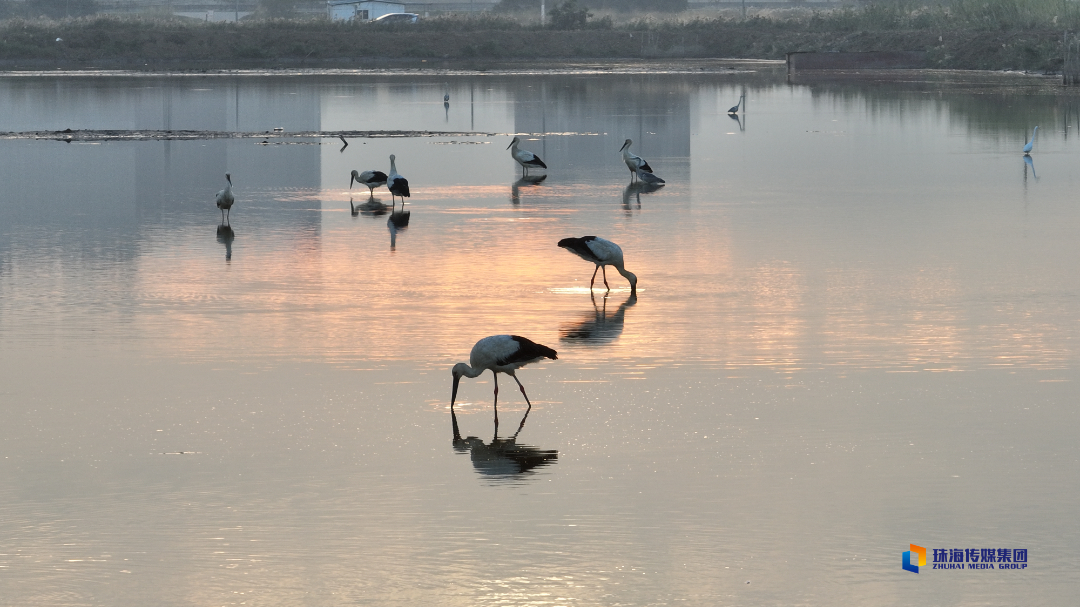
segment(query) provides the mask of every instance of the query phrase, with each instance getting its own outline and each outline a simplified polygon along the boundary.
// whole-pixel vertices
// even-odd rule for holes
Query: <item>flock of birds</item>
[[[486,371],[491,371],[494,379],[494,406],[496,429],[498,424],[498,374],[503,373],[514,378],[528,406],[526,417],[532,407],[524,387],[516,375],[516,370],[528,364],[545,359],[557,360],[557,353],[554,349],[517,335],[493,335],[479,340],[471,350],[469,363],[457,363],[452,370],[451,414],[453,415],[460,379],[464,377],[476,378]],[[615,243],[597,236],[563,238],[557,245],[595,265],[590,285],[590,293],[594,288],[596,273],[601,272],[605,287],[610,291],[605,268],[610,265],[629,281],[632,297],[636,297],[637,276],[624,268],[623,250]],[[390,155],[390,168],[388,173],[379,170],[351,171],[350,189],[358,183],[368,188],[371,198],[376,188],[385,186],[390,191],[394,206],[400,197],[404,211],[405,198],[411,197],[408,180],[397,171],[395,155]],[[666,183],[644,159],[629,150],[634,141],[626,139],[619,151],[631,175],[631,183],[637,181],[657,187]],[[507,147],[512,157],[521,167],[523,178],[528,175],[530,169],[546,169],[547,166],[537,154],[519,147],[521,140],[516,135]],[[226,173],[228,185],[216,194],[216,206],[222,212],[222,225],[228,221],[235,198],[232,192],[231,174]],[[728,111],[732,114],[737,113],[745,97],[740,97],[739,103]],[[450,101],[446,93],[444,103]],[[1031,143],[1024,151],[1030,151]]]

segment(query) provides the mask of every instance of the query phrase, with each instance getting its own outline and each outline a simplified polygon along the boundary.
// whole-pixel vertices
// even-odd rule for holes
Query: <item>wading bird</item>
[[[1023,151],[1026,154],[1030,153],[1033,149],[1033,145],[1038,126],[1034,127],[1032,136],[1029,142],[1024,146]]]
[[[745,95],[741,95],[738,103],[734,107],[729,108],[728,113],[733,114],[738,113],[741,106],[744,100]]]
[[[605,239],[594,236],[586,236],[578,238],[565,238],[559,241],[558,246],[566,249],[585,260],[597,264],[589,286],[591,293],[595,279],[595,274],[608,265],[615,267],[621,275],[629,280],[631,287],[631,296],[636,295],[637,276],[625,269],[622,249],[616,244]],[[610,290],[606,277],[606,268],[603,275],[605,287]]]
[[[515,136],[508,147],[514,160],[522,167],[523,176],[527,175],[529,167],[547,168],[546,164],[534,153],[526,150],[520,150],[518,146],[520,139]]]
[[[369,188],[369,194],[373,196],[373,188],[386,185],[388,177],[385,173],[375,170],[367,170],[361,173],[355,170],[351,170],[350,190],[354,182],[358,182]]]
[[[464,376],[472,378],[477,377],[487,370],[491,370],[494,377],[494,408],[496,425],[498,421],[497,404],[498,389],[497,380],[497,373],[504,373],[514,378],[531,411],[531,403],[522,384],[517,378],[515,372],[518,368],[545,358],[556,360],[558,355],[555,350],[522,337],[513,335],[496,335],[483,338],[473,346],[470,356],[470,364],[458,363],[452,368],[453,380],[451,406],[452,414],[460,379]]]
[[[650,172],[646,172],[642,168],[638,168],[636,172],[639,181],[649,186],[660,186],[666,183],[666,181]]]
[[[231,174],[227,173],[226,177],[228,184],[226,188],[218,192],[216,196],[216,205],[222,212],[222,223],[225,223],[226,219],[226,210],[231,214],[231,208],[234,203],[234,197],[231,190],[232,186],[231,179]]]
[[[639,169],[652,174],[653,170],[644,159],[632,153],[629,149],[633,142],[631,139],[626,139],[621,149],[622,157],[626,165],[631,173],[632,181],[634,180]]]
[[[390,171],[387,177],[386,184],[393,197],[398,196],[402,197],[402,202],[404,207],[404,197],[410,197],[409,185],[407,180],[397,172],[396,165],[396,156],[392,154],[390,157]]]

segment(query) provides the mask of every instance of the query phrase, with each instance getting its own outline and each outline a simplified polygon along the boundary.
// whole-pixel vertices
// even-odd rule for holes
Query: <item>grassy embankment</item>
[[[320,65],[331,61],[358,62],[363,59],[514,60],[592,58],[736,58],[781,59],[787,51],[927,50],[933,67],[968,69],[1014,69],[1051,72],[1061,70],[1063,32],[1080,30],[1080,7],[1057,0],[956,0],[933,6],[897,3],[827,11],[765,11],[747,19],[718,17],[663,21],[646,19],[612,23],[609,18],[577,30],[555,30],[503,16],[446,17],[397,26],[291,20],[273,20],[218,24],[169,19],[94,17],[56,21],[0,21],[0,59],[6,68],[52,64],[70,66],[227,67],[253,65]]]

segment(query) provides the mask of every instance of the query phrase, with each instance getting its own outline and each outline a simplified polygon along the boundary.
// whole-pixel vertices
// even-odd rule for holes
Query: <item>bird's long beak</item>
[[[456,396],[461,376],[456,374],[454,374],[452,390],[451,407],[451,411],[453,411],[454,404],[456,400]]]
[[[353,184],[355,181],[355,176],[351,176],[350,179],[350,189],[352,188]]]
[[[510,149],[510,146],[511,148],[514,142],[512,141],[507,147],[506,149]]]

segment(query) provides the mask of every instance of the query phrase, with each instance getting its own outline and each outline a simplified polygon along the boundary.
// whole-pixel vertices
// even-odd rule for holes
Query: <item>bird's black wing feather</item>
[[[584,259],[598,263],[599,262],[592,250],[588,247],[587,243],[596,239],[596,236],[586,236],[578,238],[574,237],[561,239],[558,244],[559,247],[566,248]]]
[[[514,335],[510,337],[518,343],[519,347],[517,351],[498,361],[498,365],[504,365],[521,362],[528,362],[540,358],[544,358],[557,359],[557,354],[555,350],[549,347],[534,342],[526,338]]]
[[[386,174],[380,171],[374,171],[372,177],[370,181],[375,182],[380,182],[385,183],[388,178]]]
[[[408,181],[402,177],[397,177],[389,187],[392,193],[404,197],[410,197],[409,186]]]
[[[640,168],[644,171],[647,172],[651,173],[654,171],[651,167],[648,163],[648,162],[643,160],[643,162]]]
[[[533,166],[539,166],[537,167],[547,168],[546,164],[538,157],[534,155],[532,160],[528,161],[526,164]]]

